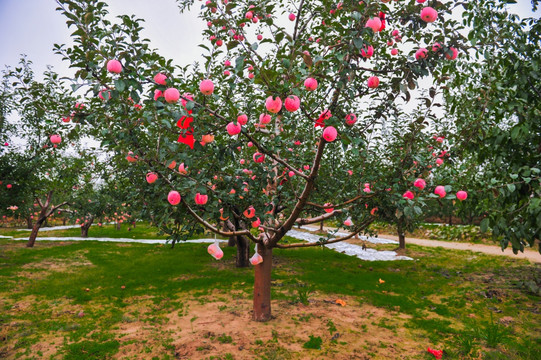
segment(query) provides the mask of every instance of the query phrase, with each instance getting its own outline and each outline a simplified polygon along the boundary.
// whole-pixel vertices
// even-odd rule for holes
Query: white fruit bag
[[[217,240],[214,240],[216,241],[212,244],[208,246],[208,253],[212,256],[217,260],[220,260],[223,256],[223,252],[219,246],[219,244]]]
[[[255,266],[263,262],[263,258],[262,257],[257,251],[257,243],[255,246],[255,253],[250,259],[250,263]]]

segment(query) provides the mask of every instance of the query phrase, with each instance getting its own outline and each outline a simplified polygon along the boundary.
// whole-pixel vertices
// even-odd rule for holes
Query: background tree
[[[486,218],[481,222],[481,229],[485,231],[490,228],[495,239],[499,240],[503,249],[511,245],[514,252],[523,251],[526,245],[532,246],[541,236],[541,125],[539,119],[541,112],[541,59],[538,54],[541,43],[541,25],[537,18],[522,19],[506,11],[505,2],[479,0],[469,3],[465,20],[472,29],[468,37],[475,49],[476,61],[465,66],[459,65],[453,74],[446,100],[448,113],[453,114],[457,129],[452,146],[465,151],[460,154],[469,164],[479,201],[469,203],[478,214],[487,214]]]
[[[31,211],[31,204],[38,208],[38,214],[33,218],[32,230],[27,246],[33,247],[40,228],[50,216],[67,204],[70,191],[77,182],[79,176],[86,168],[86,159],[82,153],[76,154],[78,136],[80,127],[76,124],[66,125],[72,114],[81,108],[70,95],[59,75],[49,70],[43,74],[43,81],[36,80],[29,61],[23,58],[20,63],[20,67],[3,71],[3,85],[0,99],[10,99],[9,106],[2,106],[3,118],[10,123],[6,127],[9,131],[8,135],[10,139],[15,139],[22,144],[17,147],[10,147],[10,152],[3,155],[15,162],[16,171],[2,176],[17,176],[10,190],[20,188],[20,191],[7,193],[7,202],[13,203],[19,201],[24,197],[27,204],[23,206]],[[17,121],[9,122],[9,116],[15,117]],[[66,149],[71,148],[71,155]]]

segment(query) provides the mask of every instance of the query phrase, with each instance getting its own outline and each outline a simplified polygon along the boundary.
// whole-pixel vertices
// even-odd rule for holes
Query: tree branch
[[[245,235],[255,242],[258,242],[258,239],[253,236],[249,230],[238,231],[234,231],[230,232],[222,231],[212,225],[199,216],[182,198],[181,201],[184,205],[192,217],[193,217],[201,224],[213,232],[219,234],[223,236],[234,236]]]
[[[296,243],[284,245],[280,244],[276,244],[275,247],[283,249],[291,248],[310,247],[318,246],[322,246],[350,239],[362,231],[366,229],[375,218],[376,217],[370,217],[352,232],[348,235],[343,237],[333,239],[325,242],[305,243]]]

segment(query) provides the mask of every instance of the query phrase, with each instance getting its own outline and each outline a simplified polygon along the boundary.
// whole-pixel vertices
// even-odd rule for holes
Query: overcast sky
[[[54,0],[0,0],[0,69],[6,65],[15,66],[21,54],[26,54],[34,63],[34,69],[38,75],[46,69],[46,65],[53,65],[56,72],[65,75],[72,73],[68,68],[67,62],[62,62],[61,57],[53,53],[53,44],[70,44],[70,32],[67,27],[65,18],[56,9],[57,5]],[[193,8],[190,13],[180,14],[175,0],[108,0],[110,14],[115,16],[122,14],[134,15],[145,20],[143,36],[151,40],[151,47],[157,48],[164,57],[174,59],[176,64],[183,65],[191,63],[199,57],[201,49],[196,46],[202,41],[201,33],[205,24],[197,15],[198,4]]]
[[[54,0],[0,0],[0,69],[6,65],[15,66],[21,54],[26,54],[34,63],[35,73],[40,74],[45,70],[47,65],[53,65],[56,72],[66,76],[72,74],[66,62],[62,62],[59,56],[52,52],[53,44],[70,44],[70,34],[65,23],[65,18],[55,10],[57,6]],[[200,50],[197,46],[202,40],[201,33],[205,23],[197,17],[200,1],[195,4],[190,13],[180,14],[174,0],[108,0],[109,10],[112,15],[127,14],[134,14],[138,17],[145,19],[145,29],[143,35],[151,40],[151,46],[158,49],[165,58],[172,58],[177,65],[186,65],[198,59],[200,55]],[[519,4],[515,5],[510,9],[522,16],[532,16],[530,0],[518,0]]]

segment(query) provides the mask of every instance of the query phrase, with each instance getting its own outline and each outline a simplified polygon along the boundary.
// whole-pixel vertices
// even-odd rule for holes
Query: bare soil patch
[[[356,298],[341,297],[346,306],[335,304],[338,297],[320,296],[313,298],[308,306],[277,300],[272,302],[274,319],[266,323],[253,322],[251,318],[251,299],[225,299],[223,295],[218,302],[210,299],[203,301],[185,300],[182,310],[168,313],[158,325],[139,320],[122,324],[116,334],[122,343],[117,358],[132,357],[142,353],[151,358],[172,347],[177,359],[222,358],[228,353],[235,359],[255,359],[263,356],[275,359],[412,359],[421,357],[425,351],[427,340],[401,326],[408,318],[391,311],[360,303]],[[309,340],[311,336],[322,338],[321,350],[307,349],[302,346]],[[385,327],[378,326],[384,321]],[[164,339],[172,339],[169,344]]]

